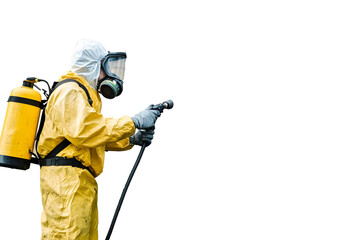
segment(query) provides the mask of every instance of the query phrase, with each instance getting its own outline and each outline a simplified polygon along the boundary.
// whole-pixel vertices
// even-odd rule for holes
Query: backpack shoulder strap
[[[93,102],[87,89],[84,85],[77,81],[73,79],[66,79],[62,81],[54,84],[51,93],[55,90],[55,89],[63,84],[70,82],[74,82],[76,83],[83,89],[87,96],[89,104],[92,106]],[[54,157],[68,146],[71,144],[66,138],[63,141],[55,147],[52,151],[45,156],[45,159],[52,158]],[[44,107],[40,123],[39,131],[36,138],[38,138],[36,140],[38,141],[44,124],[45,118],[45,107]]]
[[[88,99],[88,101],[91,107],[93,102],[88,91],[86,87],[78,81],[77,81],[73,79],[65,79],[53,86],[52,92],[58,87],[62,85],[63,84],[70,82],[74,82],[78,84],[80,88],[82,88],[86,94]]]
[[[56,157],[56,155],[66,148],[68,146],[71,144],[70,141],[69,142],[66,138],[56,146],[53,150],[44,157],[44,159],[47,159]]]

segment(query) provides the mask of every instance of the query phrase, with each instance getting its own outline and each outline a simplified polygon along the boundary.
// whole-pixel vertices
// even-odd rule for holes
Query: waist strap
[[[40,160],[40,167],[45,166],[70,166],[88,170],[91,174],[95,177],[94,175],[88,167],[86,167],[79,161],[74,158],[56,157],[52,158],[44,159]]]

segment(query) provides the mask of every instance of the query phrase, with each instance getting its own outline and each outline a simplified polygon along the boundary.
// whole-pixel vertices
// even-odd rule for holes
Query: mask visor
[[[108,76],[122,80],[124,79],[125,64],[126,58],[126,53],[119,52],[117,53],[109,53],[105,58],[103,64],[103,68],[105,72]]]

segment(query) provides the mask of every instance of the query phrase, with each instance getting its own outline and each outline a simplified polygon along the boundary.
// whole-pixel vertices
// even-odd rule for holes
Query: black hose
[[[116,220],[120,210],[121,206],[126,194],[128,188],[136,170],[140,162],[140,161],[145,149],[148,145],[147,143],[144,143],[141,148],[136,161],[128,178],[126,183],[119,201],[116,210],[106,237],[106,240],[109,240],[113,230]],[[173,108],[174,104],[172,100],[167,100],[169,101],[164,101],[163,103],[155,105],[153,105],[152,109],[157,110],[158,110],[162,113],[164,109],[169,109]]]
[[[40,79],[36,79],[40,82],[45,82],[47,85],[48,89],[48,93],[47,97],[45,91],[44,94],[47,98],[50,96],[51,92],[51,88],[49,84],[46,80]]]
[[[120,210],[122,204],[126,194],[128,188],[132,179],[139,164],[143,154],[146,147],[146,144],[143,144],[139,153],[136,161],[128,178],[123,190],[115,212],[109,229],[106,238],[106,240],[109,240],[111,235]]]

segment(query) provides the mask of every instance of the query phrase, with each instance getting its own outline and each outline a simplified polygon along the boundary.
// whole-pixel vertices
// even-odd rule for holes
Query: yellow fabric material
[[[56,156],[75,158],[85,166],[89,167],[94,175],[98,176],[103,171],[105,150],[121,151],[130,149],[129,138],[135,131],[135,127],[130,117],[124,116],[117,119],[105,118],[101,115],[101,100],[99,94],[89,86],[86,80],[70,71],[59,80],[72,79],[79,81],[86,87],[93,102],[93,108],[89,104],[85,91],[79,87],[77,83],[67,83],[60,86],[52,93],[47,105],[44,126],[39,140],[38,149],[41,157],[45,156],[59,144],[65,137],[72,143]],[[41,220],[42,230],[42,239],[69,239],[92,240],[98,239],[97,228],[98,223],[97,202],[97,183],[93,176],[86,170],[69,166],[43,166],[40,171],[40,177],[43,211]]]
[[[93,176],[86,170],[69,166],[48,166],[41,168],[41,179],[40,177],[42,198],[44,209],[41,216],[42,234],[41,239],[82,240],[98,240],[98,221],[97,198],[97,183]]]
[[[60,81],[66,79],[73,79],[78,81],[84,85],[88,90],[93,103],[93,108],[88,104],[88,100],[85,91],[79,87],[76,83],[66,83],[57,88],[52,94],[48,102],[46,109],[46,119],[39,141],[38,151],[41,157],[45,156],[52,150],[66,137],[72,144],[59,153],[57,156],[72,158],[73,157],[82,162],[83,165],[89,167],[96,176],[100,175],[103,170],[105,150],[119,151],[133,148],[129,143],[129,137],[135,133],[135,127],[133,122],[130,117],[124,116],[117,119],[111,118],[104,118],[101,114],[101,100],[99,94],[89,86],[86,80],[72,72],[68,72],[67,74],[61,77]]]

